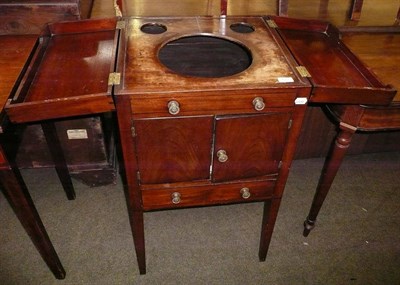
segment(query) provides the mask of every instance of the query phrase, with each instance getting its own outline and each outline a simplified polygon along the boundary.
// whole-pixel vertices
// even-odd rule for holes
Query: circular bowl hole
[[[227,39],[213,36],[201,35],[193,35],[180,38],[169,42],[162,46],[158,53],[158,57],[161,63],[171,70],[179,74],[184,75],[197,77],[216,78],[234,75],[247,69],[252,64],[252,56],[250,50],[240,43]]]
[[[165,25],[157,23],[147,23],[143,25],[142,25],[140,29],[143,32],[149,34],[159,34],[163,33],[167,31],[167,27]]]
[[[255,28],[249,24],[247,23],[235,23],[230,25],[230,29],[238,33],[251,33],[255,31]]]

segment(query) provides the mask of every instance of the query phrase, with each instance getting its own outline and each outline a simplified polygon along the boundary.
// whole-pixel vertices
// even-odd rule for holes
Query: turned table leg
[[[317,216],[328,193],[345,155],[350,145],[352,137],[356,130],[357,129],[347,124],[341,123],[340,126],[340,130],[337,135],[332,145],[331,150],[325,161],[325,162],[311,207],[307,218],[304,223],[304,229],[303,234],[306,238],[310,232],[315,226]]]
[[[1,148],[0,149],[0,156],[2,161],[0,169],[0,179],[3,192],[21,223],[44,260],[57,279],[64,279],[66,273],[52,244],[45,229],[43,224],[24,183],[18,169],[13,168],[9,165]]]
[[[63,151],[60,141],[57,134],[56,128],[53,122],[47,122],[41,124],[46,141],[54,163],[56,171],[60,180],[64,190],[69,200],[74,200],[76,196],[73,185]]]

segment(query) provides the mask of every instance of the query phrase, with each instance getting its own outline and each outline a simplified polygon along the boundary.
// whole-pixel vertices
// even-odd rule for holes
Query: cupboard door
[[[211,150],[212,140],[213,117],[191,117],[150,119],[134,120],[135,132],[136,132],[137,152],[141,184],[151,184],[181,182],[206,179],[210,179]]]
[[[221,116],[216,118],[215,143],[213,153],[213,171],[212,178],[213,182],[217,182],[262,176],[277,173],[282,156],[286,141],[291,113],[285,113],[270,113],[257,115],[239,116]]]

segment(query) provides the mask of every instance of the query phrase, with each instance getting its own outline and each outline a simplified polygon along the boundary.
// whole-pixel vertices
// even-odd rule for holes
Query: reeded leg
[[[279,207],[281,199],[272,199],[272,200],[264,202],[263,218],[262,225],[260,241],[259,252],[259,261],[265,261],[266,257],[269,247],[272,236],[273,231],[276,220]]]
[[[0,180],[3,187],[3,192],[21,223],[44,260],[57,279],[64,279],[66,274],[64,269],[51,242],[40,218],[18,170],[9,168],[2,167],[0,171]]]
[[[351,128],[347,128],[341,125],[341,129],[338,134],[332,146],[331,151],[326,160],[323,169],[309,213],[304,223],[304,229],[303,234],[306,238],[310,232],[315,226],[317,216],[328,193],[335,177],[342,162],[344,157],[347,150],[350,145],[351,139],[356,129]]]
[[[56,171],[61,182],[68,199],[70,200],[74,200],[76,196],[71,178],[69,172],[68,168],[61,145],[59,138],[58,138],[55,126],[53,122],[45,122],[47,123],[42,123],[42,127],[46,141],[54,163]]]

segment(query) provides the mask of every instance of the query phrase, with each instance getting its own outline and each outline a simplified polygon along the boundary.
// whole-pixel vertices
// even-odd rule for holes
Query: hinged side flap
[[[312,77],[311,75],[305,66],[297,66],[296,68],[298,72],[299,72],[302,77],[307,77],[311,78]]]
[[[120,83],[120,79],[121,75],[120,73],[112,72],[114,73],[110,73],[109,76],[108,81],[108,85],[119,85]]]

